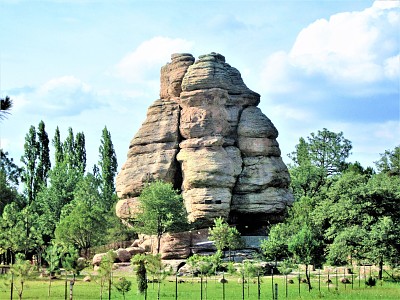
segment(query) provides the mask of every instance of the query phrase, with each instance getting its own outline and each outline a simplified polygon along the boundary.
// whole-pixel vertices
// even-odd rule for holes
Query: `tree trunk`
[[[305,273],[308,286],[309,291],[311,291],[312,288],[310,280],[310,276],[308,272],[308,267],[309,267],[307,263],[305,266],[306,268]]]
[[[157,237],[157,254],[161,253],[160,252],[160,248],[161,240],[162,235],[158,234]]]
[[[379,268],[378,279],[381,280],[382,280],[383,270],[383,258],[381,258],[379,262]]]

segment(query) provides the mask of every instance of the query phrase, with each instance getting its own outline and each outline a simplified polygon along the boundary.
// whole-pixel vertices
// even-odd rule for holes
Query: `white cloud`
[[[292,48],[288,53],[280,51],[271,55],[266,61],[262,78],[271,93],[281,93],[286,86],[290,91],[317,77],[321,78],[338,87],[354,89],[354,85],[367,86],[371,90],[371,84],[377,85],[383,81],[397,81],[398,76],[399,54],[398,31],[400,24],[400,1],[377,1],[373,6],[362,11],[337,13],[328,19],[319,19],[300,31]]]
[[[170,57],[172,53],[181,52],[187,52],[191,50],[193,46],[193,43],[184,39],[178,38],[174,39],[166,37],[155,37],[140,44],[133,52],[128,54],[119,62],[115,68],[116,75],[125,79],[131,82],[137,81],[140,82],[154,78],[158,81],[160,67],[170,61]]]
[[[15,107],[15,111],[27,112],[48,117],[70,116],[80,114],[82,111],[105,105],[105,103],[102,103],[100,95],[96,92],[87,84],[78,79],[73,76],[64,76],[58,78],[52,79],[37,88],[23,90],[10,95],[14,99]]]

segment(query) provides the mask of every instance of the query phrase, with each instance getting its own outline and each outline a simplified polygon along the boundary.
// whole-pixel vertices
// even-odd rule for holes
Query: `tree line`
[[[312,133],[307,139],[300,138],[295,150],[289,156],[292,160],[289,169],[292,181],[291,185],[295,198],[294,204],[288,211],[288,216],[284,222],[270,226],[267,239],[262,244],[262,251],[266,258],[272,260],[289,260],[300,264],[320,266],[326,262],[333,265],[372,264],[379,266],[379,279],[382,279],[383,265],[398,266],[400,261],[400,145],[391,150],[386,150],[375,163],[377,171],[370,167],[365,168],[359,163],[346,163],[352,147],[350,141],[344,138],[343,133],[334,133],[324,129],[316,134]]]
[[[17,165],[7,152],[0,151],[1,158],[0,165],[0,263],[13,263],[16,253],[23,253],[28,260],[35,256],[41,264],[41,259],[55,244],[63,245],[64,249],[73,249],[78,253],[83,253],[91,247],[110,242],[117,238],[122,239],[132,237],[132,233],[121,222],[115,215],[114,206],[117,200],[114,181],[117,170],[117,161],[110,133],[105,126],[100,139],[98,164],[94,165],[91,171],[87,171],[85,141],[85,136],[83,132],[74,133],[72,128],[69,128],[65,140],[62,140],[60,130],[56,128],[54,138],[50,141],[43,120],[37,127],[31,126],[25,137],[24,153],[21,159],[21,167]]]

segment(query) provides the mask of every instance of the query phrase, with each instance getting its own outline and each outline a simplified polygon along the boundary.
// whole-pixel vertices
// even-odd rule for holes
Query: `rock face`
[[[149,108],[145,122],[131,141],[126,161],[117,177],[117,191],[120,201],[117,206],[117,214],[122,218],[134,214],[137,201],[145,182],[157,179],[172,182],[176,188],[181,189],[190,221],[195,223],[199,228],[212,225],[215,217],[222,216],[238,226],[242,233],[247,230],[253,233],[271,221],[278,220],[282,217],[286,207],[294,201],[288,188],[290,181],[288,171],[280,156],[281,152],[277,141],[278,131],[268,117],[264,115],[257,106],[260,101],[260,95],[248,89],[244,83],[238,70],[226,63],[223,55],[212,53],[200,56],[197,62],[191,54],[172,54],[171,62],[161,68],[161,82],[160,99],[155,101]]]

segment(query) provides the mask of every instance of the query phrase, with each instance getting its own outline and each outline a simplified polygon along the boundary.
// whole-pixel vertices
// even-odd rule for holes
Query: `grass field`
[[[363,280],[354,279],[353,285],[338,283],[337,290],[335,279],[329,287],[324,281],[314,277],[312,281],[313,289],[309,293],[307,284],[302,283],[299,285],[296,277],[292,277],[295,284],[288,284],[286,293],[286,282],[284,278],[275,276],[273,283],[270,275],[266,277],[260,277],[260,299],[273,299],[272,288],[276,283],[278,287],[278,299],[340,299],[381,300],[400,299],[400,283],[385,282],[378,282],[376,287],[365,287]],[[215,300],[219,299],[234,300],[247,299],[258,299],[258,287],[257,278],[243,285],[238,282],[238,277],[225,276],[229,282],[224,285],[217,281],[220,277],[212,277],[207,279],[207,283],[203,282],[203,290],[201,295],[200,278],[182,277],[185,282],[177,284],[178,292],[178,298],[183,300],[194,299]],[[65,299],[65,281],[61,279],[52,280],[51,297],[48,296],[48,280],[30,279],[25,285],[22,299],[46,299],[50,300]],[[90,283],[82,281],[82,277],[78,277],[73,288],[73,299],[80,300],[101,299],[108,299],[108,289],[104,290],[102,297],[100,297],[100,285],[94,280]],[[160,285],[160,299],[176,299],[176,290],[175,278],[171,277],[163,281]],[[0,300],[10,299],[10,288],[9,279],[3,276],[0,280]],[[126,294],[126,299],[144,299],[143,295],[136,294],[136,280],[133,276],[126,278],[132,281],[132,290]],[[157,284],[149,284],[147,300],[157,299]],[[111,299],[124,299],[113,287],[111,294]],[[13,299],[18,299],[18,292],[14,290]],[[69,283],[66,297],[69,299]],[[115,276],[113,280],[119,278]]]

